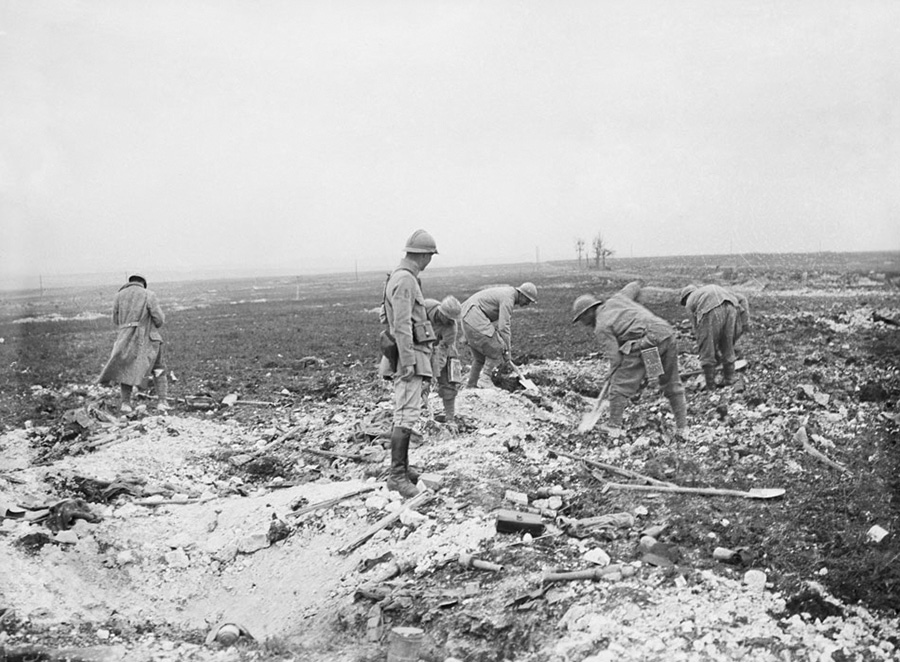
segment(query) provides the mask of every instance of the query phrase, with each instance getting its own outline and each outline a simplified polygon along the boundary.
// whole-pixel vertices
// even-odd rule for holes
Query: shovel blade
[[[526,390],[530,390],[537,391],[539,390],[537,385],[533,381],[526,377],[520,375],[519,380],[521,384]]]
[[[785,493],[785,489],[781,488],[755,488],[750,490],[746,493],[749,498],[760,499],[773,499],[782,497]]]
[[[608,406],[608,401],[604,400],[600,405],[593,408],[588,412],[584,414],[580,423],[577,429],[578,433],[583,433],[593,429],[602,416]]]

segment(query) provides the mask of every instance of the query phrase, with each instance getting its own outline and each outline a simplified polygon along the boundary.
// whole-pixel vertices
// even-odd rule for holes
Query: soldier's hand
[[[400,378],[403,381],[408,381],[415,376],[415,365],[409,365],[407,366],[403,366],[401,371]]]

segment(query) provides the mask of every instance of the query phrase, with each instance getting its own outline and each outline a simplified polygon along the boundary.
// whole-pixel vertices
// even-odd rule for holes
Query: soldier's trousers
[[[737,309],[729,302],[724,302],[704,315],[697,327],[697,339],[701,366],[715,366],[719,359],[724,363],[734,363],[736,359],[734,348],[738,321]]]
[[[645,367],[639,350],[630,353],[621,355],[621,362],[612,377],[612,382],[610,386],[610,395],[617,395],[629,398],[637,392],[646,373]],[[678,366],[677,346],[674,338],[670,337],[659,343],[658,348],[664,373],[659,377],[659,385],[667,397],[671,397],[684,393],[684,387],[681,381]]]

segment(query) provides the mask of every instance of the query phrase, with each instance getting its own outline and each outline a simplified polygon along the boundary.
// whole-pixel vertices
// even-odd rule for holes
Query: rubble
[[[793,569],[778,564],[772,545],[792,545],[793,555],[859,542],[892,558],[896,524],[889,509],[855,516],[858,530],[820,541],[815,527],[790,529],[789,508],[825,518],[852,507],[845,494],[859,487],[860,468],[888,461],[886,451],[865,436],[877,426],[893,426],[896,379],[887,369],[864,363],[845,336],[859,330],[892,329],[861,308],[831,315],[759,314],[761,336],[745,374],[747,391],[692,392],[689,412],[694,434],[687,442],[671,439],[669,413],[650,388],[629,409],[624,437],[613,440],[595,431],[578,435],[577,423],[601,389],[602,357],[519,361],[540,390],[540,398],[521,389],[464,390],[457,401],[467,426],[428,422],[410,456],[422,472],[423,497],[404,502],[383,488],[388,458],[381,442],[389,425],[389,392],[380,385],[343,376],[309,378],[310,392],[287,391],[282,398],[247,398],[232,384],[205,399],[184,399],[165,417],[145,409],[128,418],[110,417],[109,394],[81,386],[35,390],[34,401],[57,409],[30,426],[7,428],[0,439],[0,553],[9,562],[0,581],[0,651],[17,654],[38,650],[28,636],[81,638],[80,655],[112,660],[383,659],[395,627],[421,629],[421,659],[508,659],[523,662],[670,659],[893,659],[900,644],[897,616],[867,611],[859,600],[842,600],[821,589],[822,614],[811,616],[809,602],[791,603]],[[777,347],[780,330],[796,323],[810,334],[790,346],[801,357],[787,369]],[[808,563],[825,583],[842,569],[810,553]],[[807,443],[845,463],[847,471],[817,460],[798,442],[801,429]],[[785,485],[776,493],[754,493],[756,485]],[[73,648],[60,646],[40,653],[50,656]]]

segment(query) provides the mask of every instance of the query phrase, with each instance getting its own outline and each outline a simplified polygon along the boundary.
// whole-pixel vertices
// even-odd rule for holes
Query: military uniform
[[[432,355],[432,371],[434,379],[438,382],[437,392],[442,401],[446,420],[451,421],[455,416],[455,402],[459,387],[456,376],[451,374],[452,361],[458,362],[457,336],[458,332],[456,320],[445,317],[440,311],[441,303],[434,299],[426,299],[425,304],[427,315],[432,324],[436,339]]]
[[[404,258],[388,279],[385,289],[384,304],[385,319],[391,334],[395,339],[399,356],[393,380],[394,392],[394,405],[393,424],[397,426],[411,429],[417,424],[422,406],[422,394],[423,380],[429,380],[433,377],[432,358],[433,331],[429,340],[416,340],[416,329],[423,329],[425,323],[429,323],[424,298],[418,278],[420,270],[414,262]],[[414,375],[406,380],[398,378],[407,366],[414,366]]]
[[[511,350],[511,316],[518,299],[524,305],[536,302],[536,287],[531,283],[524,283],[518,287],[508,285],[496,286],[479,291],[467,299],[462,305],[462,327],[465,338],[473,357],[473,361],[467,382],[468,387],[489,387],[493,385],[490,378],[495,369],[509,357]]]
[[[383,320],[388,327],[382,334],[382,354],[395,361],[392,377],[393,387],[393,425],[391,435],[391,466],[386,485],[389,490],[396,490],[404,497],[409,498],[419,493],[416,487],[417,474],[410,470],[408,458],[409,446],[414,427],[419,421],[423,400],[423,383],[432,379],[432,348],[435,338],[425,307],[425,302],[418,276],[438,251],[433,236],[423,230],[417,230],[408,239],[405,248],[406,256],[388,278],[383,295]]]
[[[633,281],[603,303],[598,302],[595,317],[594,332],[610,362],[610,368],[606,378],[610,378],[609,399],[609,427],[621,427],[625,407],[628,399],[637,392],[646,373],[646,367],[640,351],[657,348],[663,373],[659,375],[659,385],[669,401],[673,411],[678,429],[686,428],[686,404],[683,385],[680,379],[675,331],[669,323],[655,315],[636,300],[641,290],[641,282]]]
[[[734,363],[736,359],[734,345],[749,324],[749,305],[745,296],[734,293],[718,285],[710,284],[697,287],[690,285],[683,289],[681,300],[689,312],[693,330],[697,340],[700,362],[705,374],[707,388],[714,388],[714,369],[720,360],[723,365],[723,379],[725,384],[734,383]]]

